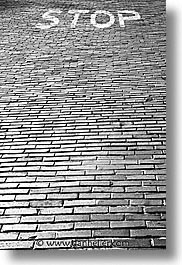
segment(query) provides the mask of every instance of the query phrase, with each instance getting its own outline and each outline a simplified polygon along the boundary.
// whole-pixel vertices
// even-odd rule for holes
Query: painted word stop
[[[103,10],[99,10],[94,12],[94,13],[90,15],[90,23],[96,28],[101,29],[108,28],[114,24],[116,20],[115,17],[111,12]],[[45,21],[46,20],[50,22],[49,24],[45,24],[39,23],[35,26],[38,28],[43,29],[48,29],[55,26],[59,25],[59,19],[54,15],[57,14],[61,14],[63,11],[56,9],[51,9],[43,14],[42,17]],[[141,18],[139,13],[135,11],[123,10],[117,12],[120,28],[125,27],[125,21],[139,20]],[[73,15],[73,19],[70,26],[72,28],[76,28],[77,23],[80,17],[80,16],[85,14],[90,13],[90,10],[69,10],[68,13],[69,15]],[[98,23],[97,20],[97,16],[99,16],[100,15],[108,17],[109,21],[105,23]]]

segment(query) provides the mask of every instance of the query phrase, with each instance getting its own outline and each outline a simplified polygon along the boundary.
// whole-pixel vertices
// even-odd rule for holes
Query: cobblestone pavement
[[[21,249],[51,248],[43,241],[38,245],[36,239],[79,239],[120,240],[126,243],[119,247],[126,249],[132,248],[153,249],[165,248],[165,185],[166,173],[165,169],[166,113],[165,99],[166,95],[165,58],[166,41],[165,22],[165,1],[129,0],[77,0],[73,1],[51,0],[2,0],[0,7],[0,116],[1,123],[0,136],[0,248]],[[94,27],[90,22],[90,15],[99,10],[109,11],[115,18],[115,23],[110,27],[101,29]],[[53,14],[60,20],[59,24],[49,29],[40,29],[35,26],[39,23],[49,25],[51,21],[45,20],[41,16],[50,9],[63,10],[61,14]],[[125,21],[125,27],[120,27],[117,14],[118,10],[135,10],[141,15],[141,20]],[[90,10],[88,14],[81,14],[75,28],[70,27],[73,17],[68,11],[73,10]],[[108,15],[98,15],[97,23],[108,23]]]

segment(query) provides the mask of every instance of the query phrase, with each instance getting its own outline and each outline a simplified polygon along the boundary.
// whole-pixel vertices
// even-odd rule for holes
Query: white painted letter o
[[[114,14],[113,16],[109,11],[101,10],[99,10],[97,11],[93,14],[91,14],[91,23],[94,27],[101,28],[107,28],[114,24],[115,20]],[[96,22],[96,16],[100,14],[103,14],[109,16],[110,18],[110,20],[106,23],[100,24]]]

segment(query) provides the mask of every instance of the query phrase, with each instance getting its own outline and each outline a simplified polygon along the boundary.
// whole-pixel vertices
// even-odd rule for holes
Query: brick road
[[[38,249],[35,239],[117,239],[129,242],[124,248],[160,249],[165,247],[165,191],[166,167],[165,163],[166,121],[166,82],[165,71],[166,67],[165,56],[166,43],[165,14],[165,1],[129,0],[88,0],[63,1],[59,0],[2,0],[0,7],[0,116],[1,123],[0,136],[0,249]],[[99,29],[90,24],[90,15],[98,10],[106,10],[115,16],[115,23],[109,28]],[[55,15],[60,21],[59,25],[43,31],[35,26],[39,23],[50,24],[41,17],[47,10],[56,8],[64,12]],[[141,20],[125,21],[125,27],[121,28],[118,23],[117,10],[136,10],[141,16]],[[70,27],[73,17],[67,13],[71,9],[91,11],[87,14],[81,15],[75,28]],[[98,16],[99,23],[107,23],[107,16]],[[44,244],[41,248],[49,248]]]

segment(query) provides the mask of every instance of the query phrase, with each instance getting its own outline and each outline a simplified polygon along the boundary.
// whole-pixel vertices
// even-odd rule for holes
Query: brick
[[[0,242],[0,249],[4,250],[8,250],[11,249],[9,250],[16,249],[14,250],[19,249],[33,249],[33,246],[34,242],[32,241],[8,241],[4,240],[6,241]]]
[[[52,223],[50,224],[39,224],[38,227],[38,231],[48,231],[52,230],[56,231],[63,230],[69,230],[73,229],[73,223]]]
[[[0,193],[3,194],[11,195],[11,193],[13,197],[15,197],[14,194],[26,194],[30,191],[27,189],[20,189],[22,188],[18,189],[19,188],[15,189],[9,189],[1,190]]]
[[[31,240],[31,238],[35,238],[36,240],[39,239],[54,239],[56,236],[57,231],[37,231],[33,232],[20,232],[18,236],[18,240]]]
[[[39,194],[44,195],[42,194],[54,195],[54,193],[58,193],[60,190],[60,188],[49,188],[45,187],[47,188],[36,188],[30,189],[30,193],[31,195],[33,194],[37,194],[35,195]],[[39,186],[44,187],[44,185],[43,186],[41,182],[39,185]],[[38,187],[38,185],[35,184],[35,187]],[[50,184],[45,183],[43,184],[48,184],[46,186]]]
[[[63,205],[63,201],[61,200],[51,200],[45,199],[47,200],[41,200],[37,201],[39,200],[34,201],[30,201],[30,206],[33,207],[52,207],[50,206],[55,207],[61,206],[60,207]]]
[[[75,206],[91,205],[96,205],[96,200],[90,200],[86,199],[88,200],[65,200],[64,203],[64,207]]]
[[[20,222],[20,217],[11,217],[3,216],[1,217],[0,218],[0,224],[15,224]]]
[[[35,231],[37,227],[37,225],[35,224],[11,224],[7,225],[3,225],[2,228],[2,232],[6,232],[17,231]]]
[[[37,210],[32,208],[10,208],[5,210],[5,215],[32,215],[37,214]]]
[[[124,188],[122,187],[93,187],[92,191],[97,193],[99,192],[103,193],[102,192],[106,193],[109,192],[124,192]]]
[[[65,188],[61,188],[61,192],[63,193],[67,193],[72,192],[70,193],[75,192],[79,192],[77,193],[82,192],[90,192],[91,190],[91,188],[89,187],[63,187]]]
[[[116,213],[118,214],[91,214],[90,218],[95,221],[100,220],[112,221],[116,220],[121,221],[119,220],[124,220],[124,214],[118,213],[120,214]]]
[[[129,229],[98,229],[100,230],[96,230],[93,232],[93,236],[96,237],[129,237]]]
[[[129,200],[128,202],[128,200],[123,200],[125,199],[121,200],[123,199],[107,199],[103,200],[98,200],[97,199],[96,204],[101,205],[109,205],[107,206],[114,205],[128,205]]]
[[[88,222],[88,221],[86,222],[76,222],[75,225],[75,229],[92,229],[97,228],[95,229],[100,228],[109,228],[109,222],[107,221],[94,221]]]
[[[9,183],[13,182],[17,182],[18,180],[18,183],[25,182],[29,183],[34,182],[35,182],[35,179],[37,178],[33,177],[26,177],[25,179],[25,175],[24,177],[18,177],[18,179],[14,177],[10,178],[10,177],[7,178],[7,182],[11,182]],[[27,173],[27,170],[26,173],[26,174],[30,174],[30,172]],[[35,174],[34,172],[33,174]],[[19,175],[19,172],[18,173]],[[36,173],[37,175],[37,172]]]
[[[54,167],[46,166],[48,167],[44,166],[42,166],[41,165],[40,170],[44,171],[48,170],[49,171],[64,171],[68,169],[68,166],[52,166]]]
[[[150,228],[166,228],[166,221],[147,221],[147,227]]]
[[[164,206],[152,206],[150,207],[151,206],[147,207],[144,208],[146,213],[165,213],[166,211],[166,207]]]
[[[144,198],[144,195],[140,193],[112,193],[112,195],[111,195],[113,199],[140,199]]]
[[[166,186],[166,181],[160,181],[162,180],[158,181],[143,181],[143,185],[146,186]]]
[[[20,167],[15,167],[14,166],[13,171],[19,171],[17,172],[22,171],[26,171],[24,172],[31,171],[39,171],[40,170],[40,166],[28,166],[30,167],[26,166],[22,167],[24,166]],[[10,171],[12,170],[8,170],[6,171]]]
[[[110,209],[110,213],[114,213],[118,212],[125,213],[142,213],[142,209],[141,207],[131,206],[112,206],[108,209]]]
[[[135,200],[131,200],[130,203],[132,205],[145,205],[143,206],[151,205],[155,205],[157,206],[162,205],[162,200],[151,200],[153,199],[149,200],[145,199],[142,200],[138,199],[133,199]]]
[[[145,227],[145,222],[143,221],[111,221],[110,225],[112,229],[113,228],[141,228]]]
[[[91,230],[78,230],[74,231],[62,231],[57,233],[57,238],[76,238],[74,239],[83,238],[90,238],[91,236]]]
[[[50,215],[55,214],[71,214],[73,211],[73,209],[71,208],[55,207],[48,207],[46,208],[41,208],[40,210],[40,214],[45,215],[43,214],[47,215],[46,214]]]
[[[141,181],[130,181],[132,180],[128,181],[123,181],[119,180],[121,181],[115,181],[113,182],[113,186],[126,186],[124,187],[133,186],[131,187],[136,186],[141,186]]]
[[[114,174],[114,171],[112,170],[99,170],[101,171],[97,170],[86,170],[86,175],[110,175]]]
[[[22,216],[21,219],[21,223],[40,223],[49,222],[53,222],[54,220],[54,216]]]
[[[75,207],[74,209],[74,213],[107,213],[108,211],[108,207],[104,206],[86,206],[82,207]]]
[[[145,198],[148,199],[166,199],[166,194],[164,193],[157,193],[151,194],[153,193],[149,194],[145,194]]]
[[[4,233],[0,232],[0,240],[4,241],[3,242],[7,240],[16,240],[18,237],[18,232],[2,232]]]
[[[127,180],[139,180],[137,181],[142,180],[140,181],[145,180],[155,180],[156,179],[155,175],[148,175],[144,174],[146,175],[133,175],[135,176],[129,175],[127,176]]]
[[[160,192],[166,192],[166,187],[162,186],[161,187],[157,187],[157,191]]]
[[[76,199],[78,198],[78,194],[76,193],[62,193],[56,194],[58,193],[51,193],[53,194],[48,194],[47,197],[48,201],[50,199],[56,199],[56,200],[58,199],[63,200]]]
[[[29,195],[16,195],[16,200],[29,200],[27,201],[34,200],[42,200],[46,198],[46,195],[44,194],[33,194],[35,195],[31,194]]]
[[[66,170],[68,171],[59,171],[57,172],[57,176],[77,176],[84,175],[84,171],[78,170],[68,170],[70,171]]]
[[[131,237],[150,237],[148,236],[153,237],[162,237],[166,235],[166,233],[165,229],[140,229],[138,230],[130,230],[130,233]]]
[[[102,181],[98,180],[100,181],[80,181],[80,185],[83,186],[109,186],[109,181]]]
[[[75,214],[73,215],[56,215],[55,218],[55,222],[72,222],[85,221],[89,221],[89,215],[83,214],[77,215],[79,214]]]
[[[159,248],[166,248],[166,239],[164,238],[154,238],[153,241],[153,246]]]
[[[80,193],[79,196],[80,199],[89,199],[87,198],[94,199],[103,199],[108,198],[109,200],[110,196],[110,193],[105,193],[101,192],[103,193],[99,193],[93,192],[95,193]]]
[[[159,215],[153,214],[144,214],[139,213],[135,214],[126,214],[125,216],[126,220],[130,221],[131,220],[161,220],[161,216],[158,214]]]
[[[149,187],[145,186],[146,187],[143,186],[141,187],[126,187],[126,192],[144,192],[142,193],[147,192],[156,192],[157,190],[157,188],[152,186]]]
[[[14,200],[15,196],[16,195],[0,195],[0,201],[9,201]]]

